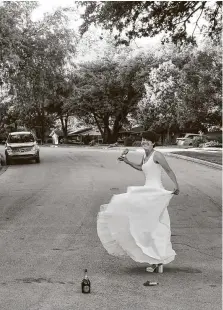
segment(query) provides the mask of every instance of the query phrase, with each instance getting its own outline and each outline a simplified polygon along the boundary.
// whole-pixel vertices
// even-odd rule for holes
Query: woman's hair
[[[158,141],[159,139],[159,135],[152,131],[144,131],[146,132],[142,132],[141,137],[147,140],[149,140],[154,143]]]

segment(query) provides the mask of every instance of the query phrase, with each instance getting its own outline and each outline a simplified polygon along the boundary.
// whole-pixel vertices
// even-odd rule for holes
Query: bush
[[[213,140],[208,142],[207,142],[201,145],[201,147],[220,147],[223,145],[217,141]]]
[[[127,137],[124,141],[124,146],[132,146],[133,142],[133,139],[131,137]]]
[[[200,137],[195,137],[193,138],[192,143],[193,147],[198,147],[202,144],[206,143],[208,141],[207,138],[206,138],[202,136],[198,136]]]
[[[53,139],[51,138],[47,138],[46,141],[47,144],[52,143],[53,143]]]
[[[215,141],[216,141],[221,144],[222,144],[222,135],[217,137],[216,136]]]

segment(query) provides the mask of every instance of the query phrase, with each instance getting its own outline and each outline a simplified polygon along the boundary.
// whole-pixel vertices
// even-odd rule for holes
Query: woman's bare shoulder
[[[159,164],[159,159],[164,157],[164,155],[160,152],[155,150],[153,159],[156,164]]]
[[[165,170],[168,172],[172,170],[171,169],[164,155],[162,154],[164,153],[158,152],[157,152],[156,157],[154,153],[154,157],[155,156],[154,160],[156,163],[161,165],[164,169]]]
[[[155,153],[154,151],[154,156],[163,156],[163,153],[159,151],[155,150],[154,149]]]

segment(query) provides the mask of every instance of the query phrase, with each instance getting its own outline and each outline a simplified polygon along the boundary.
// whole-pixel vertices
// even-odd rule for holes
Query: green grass
[[[202,152],[198,152],[192,151],[194,152],[186,151],[175,151],[177,152],[172,152],[173,154],[177,154],[190,157],[199,159],[204,160],[209,162],[214,163],[221,165],[222,165],[222,153],[220,152]]]

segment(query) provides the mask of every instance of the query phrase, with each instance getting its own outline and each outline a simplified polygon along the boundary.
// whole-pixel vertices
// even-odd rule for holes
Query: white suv
[[[10,164],[11,160],[20,159],[25,159],[34,160],[38,163],[40,163],[39,148],[38,144],[34,135],[30,132],[22,131],[24,132],[15,132],[9,133],[5,146],[5,148],[6,165]]]

